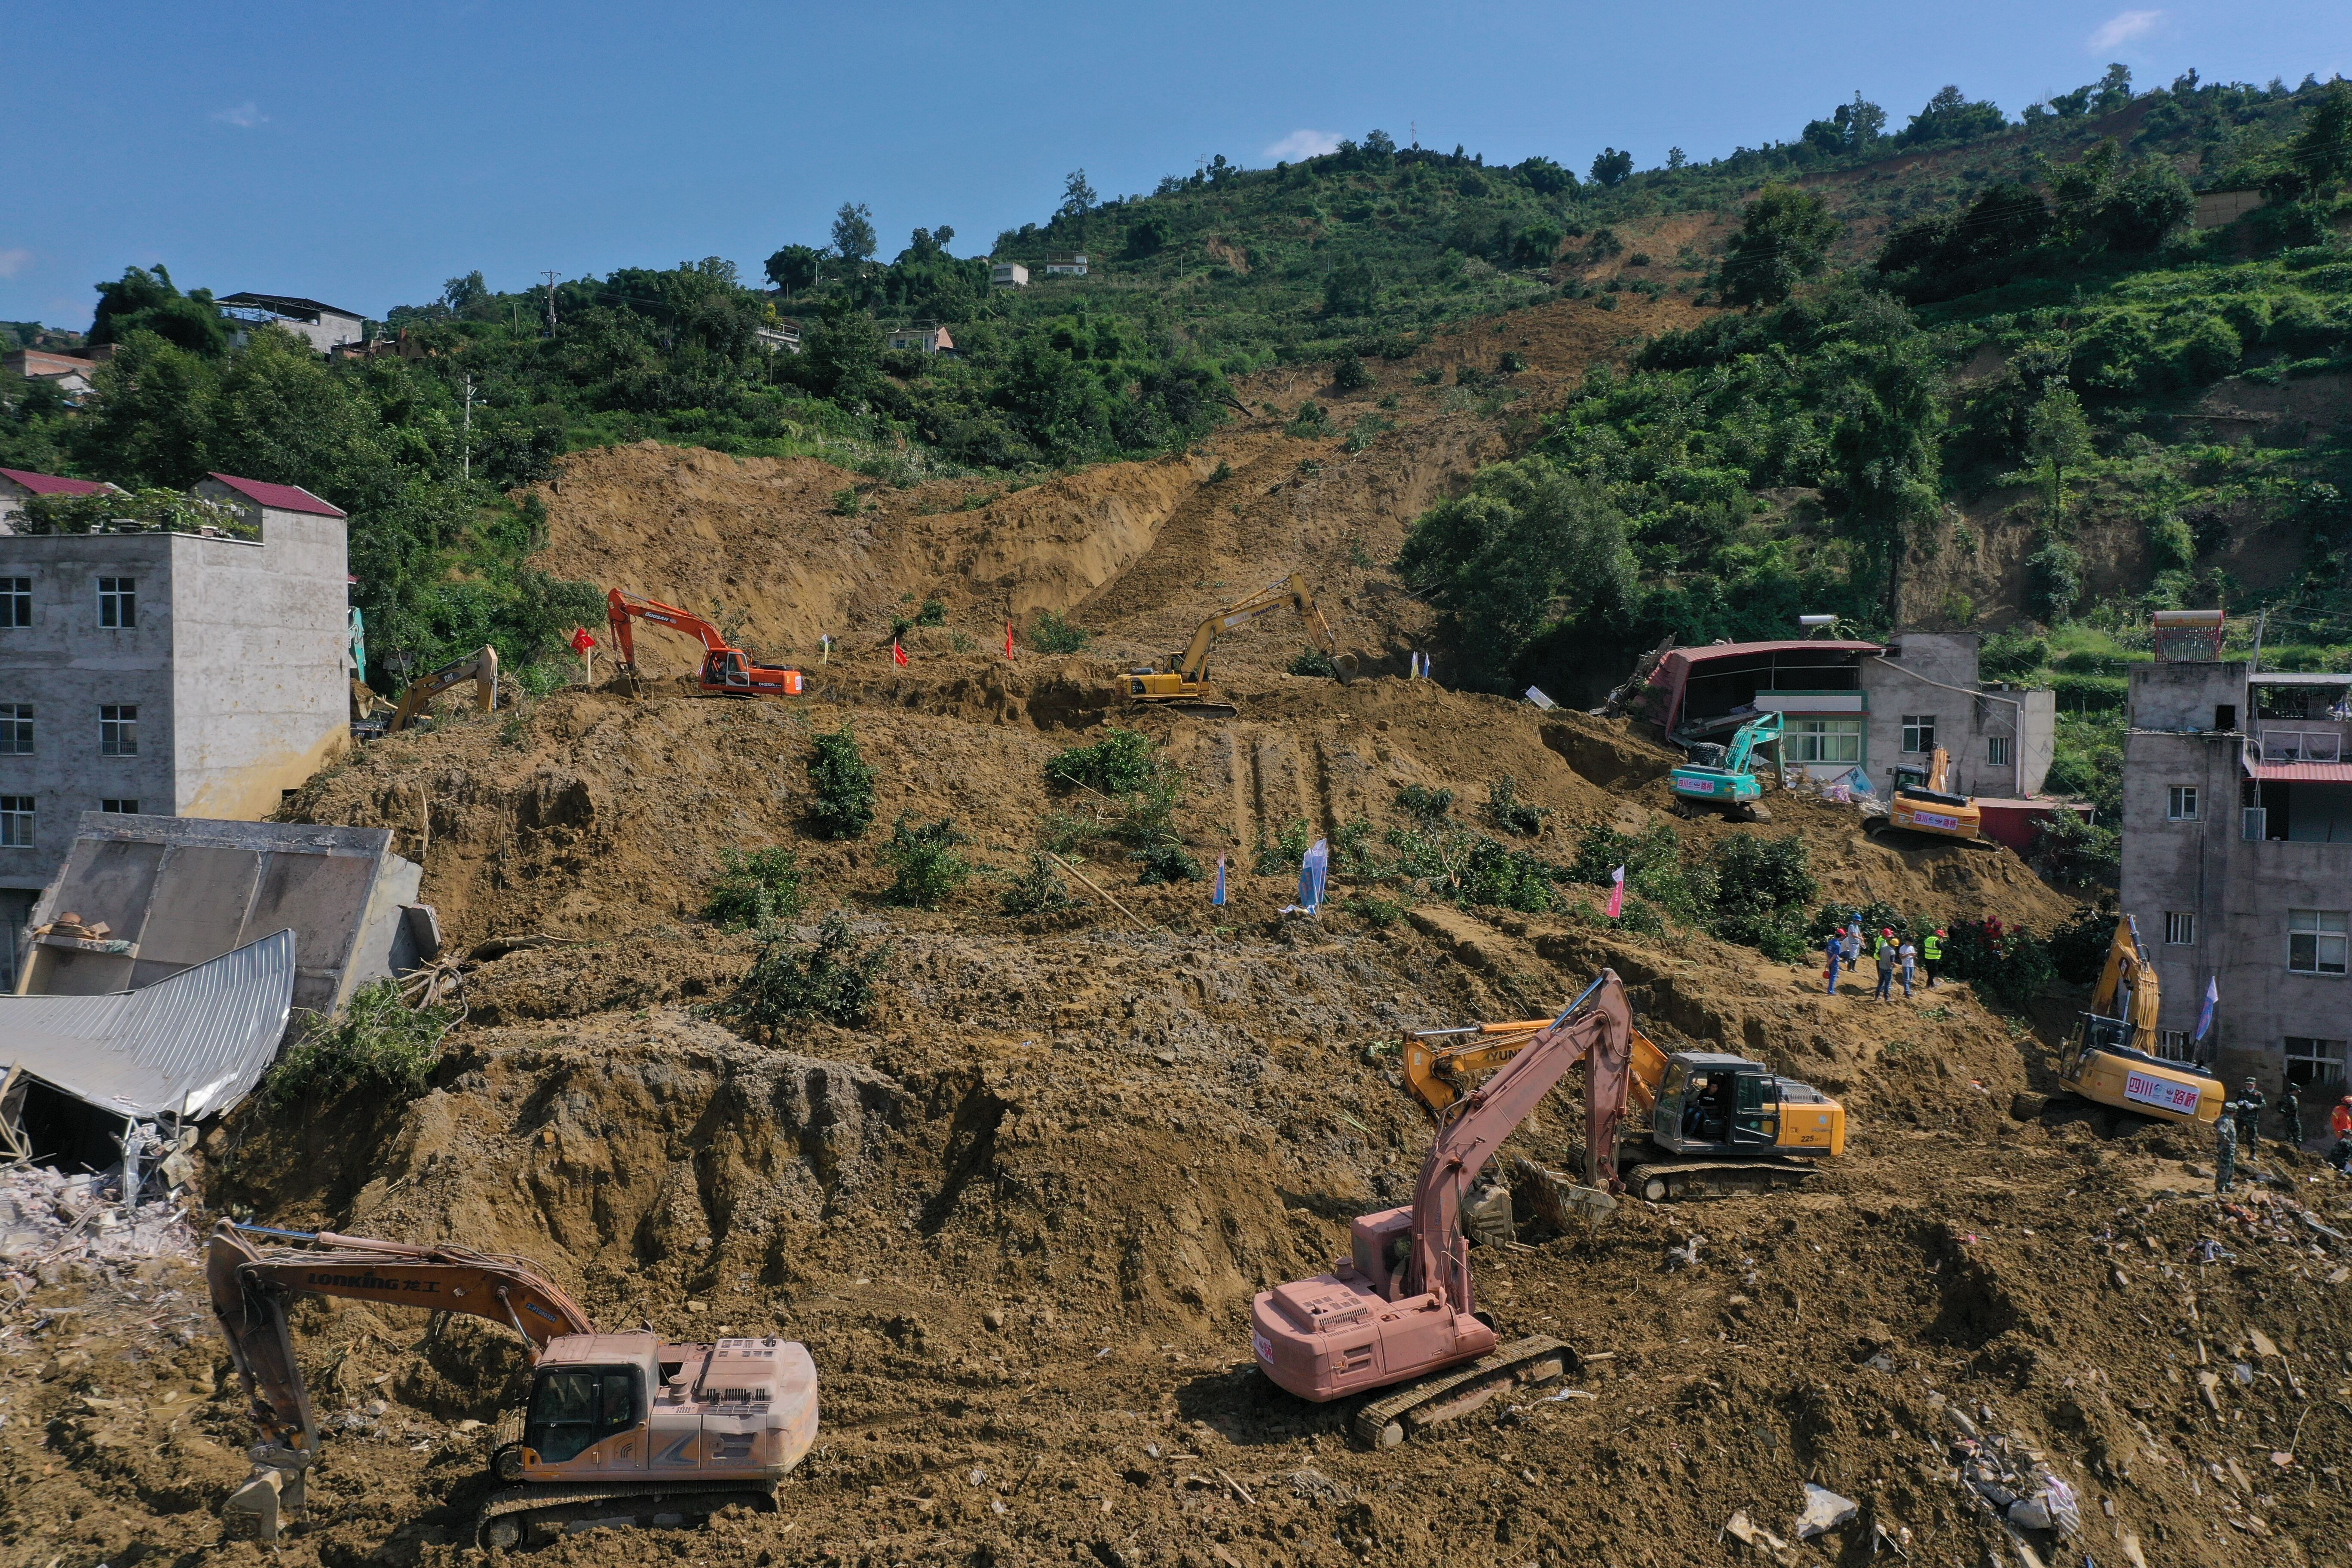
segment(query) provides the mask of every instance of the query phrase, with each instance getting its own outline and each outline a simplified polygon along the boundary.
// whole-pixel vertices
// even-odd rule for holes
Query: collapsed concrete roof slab
[[[359,984],[414,969],[421,957],[415,933],[431,924],[405,918],[421,885],[421,867],[392,852],[390,829],[93,813],[83,813],[66,861],[35,906],[31,923],[37,930],[68,914],[111,927],[101,941],[51,933],[36,939],[20,994],[90,995],[141,990],[282,930],[291,929],[297,954],[292,1006],[324,1015],[337,1011]]]
[[[268,1068],[289,1023],[297,970],[297,933],[284,929],[136,991],[100,995],[0,996],[0,1071],[13,1062],[31,1077],[99,1110],[125,1118],[184,1113],[189,1121],[217,1115],[245,1097]]]

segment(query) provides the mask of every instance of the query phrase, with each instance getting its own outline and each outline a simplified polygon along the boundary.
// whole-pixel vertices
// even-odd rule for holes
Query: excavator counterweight
[[[1135,701],[1198,716],[1232,716],[1239,710],[1233,703],[1214,698],[1209,678],[1208,655],[1217,637],[1288,605],[1297,609],[1317,647],[1331,658],[1341,680],[1351,679],[1360,666],[1354,656],[1342,653],[1303,575],[1296,573],[1250,595],[1199,624],[1185,651],[1169,654],[1164,669],[1137,668],[1127,674],[1128,695]]]
[[[1969,796],[1947,789],[1951,760],[1947,750],[1938,746],[1932,753],[1930,766],[1923,782],[1898,781],[1893,787],[1886,815],[1866,820],[1864,830],[1874,837],[1887,833],[1907,833],[1933,839],[1945,839],[1991,852],[1999,846],[1981,835],[1981,812]]]
[[[600,1334],[578,1304],[527,1261],[447,1245],[426,1247],[220,1222],[212,1232],[205,1268],[210,1299],[263,1436],[257,1475],[224,1506],[274,1540],[281,1510],[301,1510],[308,1469],[318,1457],[318,1430],[286,1319],[289,1300],[303,1293],[476,1316],[517,1331],[534,1361],[530,1403],[489,1459],[493,1480],[511,1489],[492,1493],[476,1521],[478,1544],[499,1548],[535,1543],[586,1519],[607,1524],[712,1512],[733,1502],[772,1509],[778,1483],[809,1450],[819,1421],[814,1368],[804,1345],[777,1339],[725,1339],[712,1344],[670,1344],[650,1331]]]

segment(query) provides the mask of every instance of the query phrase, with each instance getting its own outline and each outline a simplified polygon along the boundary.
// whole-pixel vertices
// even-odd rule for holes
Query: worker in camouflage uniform
[[[2286,1137],[2296,1149],[2300,1150],[2305,1142],[2306,1135],[2302,1101],[2296,1086],[2289,1082],[2283,1090],[2281,1111]]]
[[[2216,1194],[2227,1194],[2232,1191],[2238,1144],[2238,1127],[2234,1113],[2238,1108],[2233,1104],[2224,1104],[2222,1115],[2216,1121]]]
[[[2262,1114],[2265,1107],[2265,1098],[2259,1089],[2255,1079],[2248,1077],[2235,1105],[2238,1122],[2238,1143],[2250,1158],[2258,1152]]]

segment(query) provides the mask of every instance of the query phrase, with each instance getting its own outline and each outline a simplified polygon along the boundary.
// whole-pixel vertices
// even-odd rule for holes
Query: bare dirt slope
[[[2334,1562],[2345,1532],[2345,1205],[2314,1162],[2266,1152],[2280,1180],[2229,1209],[2197,1196],[2187,1135],[2043,1107],[2049,1044],[1957,986],[1880,1004],[1695,932],[1636,938],[1601,920],[1592,887],[1541,917],[1456,907],[1443,881],[1339,885],[1319,920],[1284,914],[1295,873],[1252,868],[1283,827],[1402,829],[1401,786],[1453,790],[1467,819],[1502,777],[1550,814],[1527,848],[1566,862],[1588,825],[1708,840],[1748,829],[1671,815],[1662,750],[1620,725],[1384,676],[1347,685],[1285,675],[1297,630],[1269,619],[1220,651],[1236,720],[1185,721],[1126,710],[1110,677],[1276,568],[1310,567],[1350,647],[1377,656],[1410,647],[1414,612],[1380,572],[1411,511],[1459,480],[1508,416],[1414,384],[1406,363],[1345,416],[1394,392],[1405,418],[1358,454],[1256,425],[1167,463],[1092,470],[964,510],[953,486],[879,494],[855,518],[828,510],[846,474],[635,447],[576,459],[556,498],[551,569],[740,612],[771,648],[848,637],[799,706],[576,690],[380,743],[312,782],[293,816],[397,828],[468,968],[467,1006],[420,1099],[252,1106],[208,1137],[195,1214],[507,1249],[539,1259],[604,1323],[803,1338],[820,1367],[824,1434],[772,1514],[723,1517],[709,1533],[571,1537],[545,1563],[1079,1563],[1234,1568],[1400,1559],[1479,1564],[1713,1563],[1734,1510],[1787,1538],[1806,1480],[1838,1489],[1869,1511],[1795,1560],[1867,1562],[1874,1525],[1918,1562]],[[1555,1332],[1580,1352],[1569,1394],[1499,1401],[1428,1443],[1367,1454],[1345,1441],[1347,1412],[1280,1395],[1250,1365],[1245,1322],[1253,1292],[1328,1264],[1351,1216],[1407,1194],[1429,1134],[1395,1071],[1407,1030],[1547,1012],[1611,965],[1657,1037],[1759,1057],[1846,1101],[1851,1152],[1801,1194],[1656,1208],[1630,1199],[1605,1226],[1479,1256],[1484,1301],[1508,1331]],[[490,1421],[522,1388],[520,1352],[489,1329],[312,1303],[296,1331],[330,1435],[310,1520],[275,1551],[223,1541],[215,1513],[251,1436],[185,1257],[120,1267],[67,1249],[18,1255],[0,1314],[0,1568],[207,1561],[295,1567],[467,1563]],[[1010,873],[1103,805],[1045,784],[1045,763],[1118,719],[1152,735],[1182,781],[1175,824],[1196,856],[1230,861],[1223,908],[1199,883],[1148,888],[1117,844],[1087,850],[1076,910],[1013,919],[984,875],[934,911],[889,906],[878,848],[898,814],[955,820],[974,861]],[[723,851],[777,845],[799,854],[813,916],[836,908],[890,956],[871,1021],[749,1035],[717,1016],[759,946],[698,919]],[[1800,837],[1826,895],[2049,928],[2074,907],[2010,855],[1875,846],[1835,807],[1780,799],[1769,832]],[[2011,1466],[2043,1464],[2083,1493],[2085,1534],[2022,1556],[1961,1478],[1968,1428]],[[808,836],[810,735],[847,721],[881,774],[877,828],[847,845]],[[989,651],[1006,599],[1074,613],[1101,634],[1088,653],[1007,663]],[[1550,394],[1604,342],[1592,311],[1505,324],[1551,347]],[[1572,1086],[1529,1121],[1507,1152],[1569,1165]],[[882,638],[909,593],[950,605],[898,668]],[[1423,352],[1478,363],[1496,344],[1483,326]]]

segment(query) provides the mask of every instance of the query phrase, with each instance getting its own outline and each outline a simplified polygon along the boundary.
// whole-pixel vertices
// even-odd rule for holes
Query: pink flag
[[[1614,920],[1621,918],[1623,909],[1625,869],[1622,864],[1612,872],[1612,890],[1607,908],[1608,918]]]

